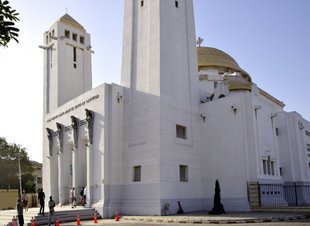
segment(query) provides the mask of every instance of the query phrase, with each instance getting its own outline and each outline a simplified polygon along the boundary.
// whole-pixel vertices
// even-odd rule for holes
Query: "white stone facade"
[[[81,25],[67,14],[57,21],[45,35],[45,64],[44,109],[43,186],[47,196],[52,195],[59,204],[63,205],[69,203],[69,191],[72,186],[76,188],[76,197],[83,186],[87,188],[87,206],[93,206],[105,217],[113,216],[117,211],[123,214],[148,215],[164,215],[163,208],[169,204],[169,213],[177,213],[179,200],[185,212],[200,210],[210,210],[213,204],[214,184],[216,179],[220,181],[222,201],[226,210],[250,211],[250,205],[248,199],[248,183],[254,181],[265,183],[282,184],[286,181],[308,182],[310,178],[309,170],[310,158],[310,123],[297,114],[283,111],[284,104],[262,90],[251,82],[251,78],[232,61],[232,66],[217,65],[202,67],[197,63],[197,49],[195,43],[195,34],[193,4],[191,0],[170,1],[166,0],[125,0],[125,6],[122,81],[120,85],[106,83],[91,90],[91,57],[90,36]],[[283,205],[287,205],[283,195],[278,194]],[[52,50],[53,64],[51,64],[48,52]],[[78,35],[74,40],[72,34]]]

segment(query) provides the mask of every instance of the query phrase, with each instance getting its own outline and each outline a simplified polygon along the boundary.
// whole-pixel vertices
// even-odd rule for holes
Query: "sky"
[[[17,26],[20,30],[19,43],[11,41],[6,49],[0,46],[0,137],[4,137],[10,143],[15,143],[25,147],[31,160],[42,162],[43,81],[43,50],[37,47],[43,44],[43,33],[49,29],[51,25],[67,12],[84,27],[91,36],[92,49],[96,52],[92,55],[93,88],[103,83],[120,83],[124,0],[54,0],[50,1],[34,0],[9,0],[11,7],[17,10],[20,14]],[[202,45],[217,48],[227,53],[235,59],[241,67],[251,75],[252,79],[258,86],[286,104],[284,111],[295,111],[310,121],[309,91],[310,81],[310,1],[306,0],[194,0],[196,31],[196,37],[201,37],[205,40]]]

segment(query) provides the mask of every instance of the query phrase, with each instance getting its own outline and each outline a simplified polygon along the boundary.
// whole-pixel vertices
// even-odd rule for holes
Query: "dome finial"
[[[200,37],[198,37],[196,42],[199,48],[200,46],[201,48],[201,45],[204,40],[205,39],[203,39]]]

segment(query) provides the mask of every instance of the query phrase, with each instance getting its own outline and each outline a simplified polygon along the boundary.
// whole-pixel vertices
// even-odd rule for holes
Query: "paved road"
[[[116,222],[113,220],[102,220],[98,221],[98,224],[94,224],[93,222],[81,222],[83,226],[91,226],[96,225],[113,226],[117,225],[124,226],[199,226],[197,225],[206,226],[310,226],[310,219],[305,219],[303,220],[298,220],[287,222],[276,222],[256,223],[235,224],[196,224],[176,223],[165,223],[167,224],[159,223],[144,223],[129,221],[124,221]],[[76,225],[73,223],[69,223],[67,224],[60,224],[63,225]]]

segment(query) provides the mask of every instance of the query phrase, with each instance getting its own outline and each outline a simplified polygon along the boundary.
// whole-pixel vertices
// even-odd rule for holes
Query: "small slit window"
[[[140,3],[140,7],[143,7],[144,5],[144,0],[141,0]]]
[[[186,165],[180,165],[179,167],[180,181],[183,182],[187,182],[188,180],[188,166]]]
[[[179,5],[178,1],[175,1],[175,7],[178,8],[179,6]]]
[[[133,169],[133,182],[137,182],[141,181],[141,167],[140,165],[138,166],[134,166]]]
[[[180,125],[176,125],[176,137],[179,138],[183,139],[187,139],[187,130],[185,126]]]

